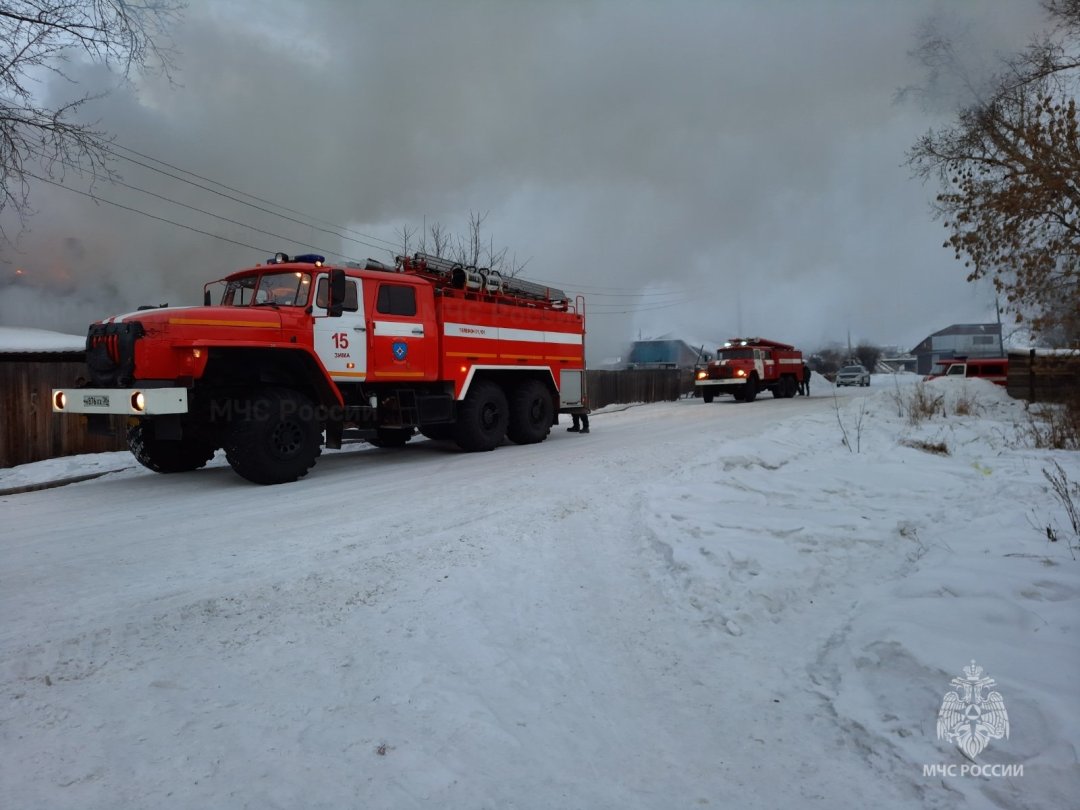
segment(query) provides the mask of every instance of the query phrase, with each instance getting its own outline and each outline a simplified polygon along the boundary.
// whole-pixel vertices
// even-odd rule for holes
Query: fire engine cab
[[[203,306],[146,308],[91,324],[87,340],[89,387],[53,390],[53,412],[86,414],[101,428],[107,414],[129,416],[128,445],[139,462],[162,474],[198,469],[221,447],[236,473],[258,484],[288,483],[308,473],[323,445],[340,448],[346,429],[381,447],[403,446],[418,431],[429,438],[454,440],[465,451],[491,450],[507,439],[520,445],[544,441],[559,414],[586,410],[583,299],[570,300],[562,290],[420,253],[398,257],[394,266],[368,259],[365,264],[327,265],[322,255],[277,256],[265,263],[242,270],[205,286]],[[221,289],[219,303],[211,304],[215,284]]]
[[[695,388],[700,391],[705,403],[711,403],[717,394],[731,394],[737,402],[752,402],[760,391],[770,390],[775,398],[789,398],[794,396],[803,380],[804,370],[802,353],[791,345],[756,337],[752,338],[732,338],[717,349],[717,358],[695,372]]]

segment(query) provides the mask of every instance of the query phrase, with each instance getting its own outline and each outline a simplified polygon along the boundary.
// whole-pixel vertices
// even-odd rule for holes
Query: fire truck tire
[[[702,396],[704,403],[708,404],[713,402],[714,398],[714,392],[708,390],[702,389]]]
[[[530,380],[522,383],[513,390],[509,406],[509,423],[507,433],[509,439],[517,444],[532,444],[544,441],[549,435],[554,414],[554,406],[550,392],[544,384],[536,380]]]
[[[250,403],[252,418],[234,422],[225,447],[227,460],[237,474],[254,483],[267,485],[292,482],[306,475],[321,452],[319,424],[314,417],[315,407],[311,400],[299,393],[288,389],[270,389],[252,399]]]
[[[747,382],[745,388],[744,397],[744,401],[749,402],[753,402],[756,398],[758,391],[758,379],[756,375],[752,373]]]
[[[458,416],[454,438],[460,448],[467,451],[491,451],[505,438],[508,424],[508,403],[503,389],[491,381],[481,380],[474,383],[458,409]]]
[[[410,440],[414,433],[413,428],[378,428],[376,436],[367,440],[376,447],[385,448],[398,448],[402,447]]]
[[[160,473],[174,473],[192,471],[203,467],[214,455],[216,447],[212,440],[195,435],[187,436],[180,440],[159,440],[153,436],[153,427],[145,422],[141,421],[129,428],[127,438],[130,451],[141,464],[151,470]]]

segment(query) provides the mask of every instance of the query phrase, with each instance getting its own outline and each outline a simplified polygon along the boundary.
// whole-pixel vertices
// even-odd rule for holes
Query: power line
[[[134,159],[120,154],[104,146],[105,151],[121,159],[155,172],[240,204],[300,225],[318,230],[341,239],[364,245],[379,250],[388,250],[387,248],[347,236],[286,215],[279,213],[187,179]]]
[[[291,242],[316,251],[340,257],[348,261],[357,261],[354,257],[322,247],[285,237],[280,234],[272,232],[179,201],[155,192],[125,182],[113,177],[103,176],[102,179],[111,184],[132,190],[164,201],[195,212],[272,237],[278,240]],[[60,164],[78,172],[85,177],[89,172],[75,163],[61,159]],[[93,199],[102,201],[112,204],[113,201],[107,200],[96,195],[90,194]],[[67,186],[60,185],[65,189],[74,190]],[[40,158],[44,153],[37,152]]]
[[[294,219],[204,186],[120,154],[106,147],[106,151],[118,158],[172,178],[263,212],[307,227],[311,227],[333,236],[380,250],[387,250],[395,255],[400,246],[396,243],[330,222],[220,182],[118,143],[111,144],[124,151],[219,187],[304,218],[310,222]],[[561,281],[537,281],[591,295],[610,297],[659,297],[685,294],[680,291],[651,293],[627,292],[628,287],[608,287],[593,285],[584,285]],[[359,239],[353,239],[336,231],[342,231],[389,245],[394,250]],[[315,247],[325,253],[354,260],[345,254]],[[333,231],[315,226],[311,222],[320,222],[338,230]],[[252,226],[218,217],[262,233],[268,233]],[[604,292],[608,290],[616,290],[621,292]]]
[[[162,222],[169,224],[236,245],[265,253],[273,253],[273,251],[228,238],[220,235],[154,215],[136,208],[130,207],[87,192],[72,188],[61,183],[35,175],[29,172],[25,172],[26,176],[76,194],[88,197],[98,202],[102,202]]]
[[[395,250],[399,247],[397,243],[351,229],[287,207],[212,179],[130,148],[117,143],[112,145],[143,158],[199,179],[213,184],[232,192],[237,193],[266,204],[271,205],[284,211],[304,217],[314,222],[318,222],[340,230],[390,245]],[[110,150],[105,149],[115,156],[142,165],[122,155],[118,155]]]
[[[118,143],[113,143],[115,147],[131,154],[189,176],[304,218],[299,220],[237,198],[121,154],[107,147],[106,151],[118,158],[241,204],[300,225],[316,229],[333,236],[378,250],[385,250],[395,255],[399,247],[396,243],[330,222],[228,185]],[[639,298],[661,298],[672,295],[683,295],[682,291],[648,293],[626,292],[632,288],[574,284],[569,282],[538,280],[542,283],[569,289],[593,296]],[[261,229],[183,204],[171,199],[154,195],[174,203],[268,235],[275,235]],[[350,256],[323,248],[306,245],[322,252],[352,260]],[[389,245],[393,250],[367,242],[366,238]],[[336,230],[315,226],[313,222],[320,222]],[[365,239],[357,239],[343,235],[349,232]],[[138,187],[134,189],[150,195],[154,194]],[[619,292],[606,292],[612,290]]]
[[[604,292],[610,290],[627,291],[629,287],[612,287],[552,281],[548,283],[600,298],[655,299],[641,302],[644,306],[629,307],[617,302],[603,302],[589,307],[593,315],[627,314],[668,308],[692,302],[692,297],[668,302],[662,299],[684,295],[684,291],[636,292]],[[310,222],[296,219],[262,207],[131,158],[105,146],[105,151],[117,158],[248,207],[302,226],[312,228],[336,237],[379,250],[389,250],[384,247],[317,226]],[[335,228],[396,247],[392,242],[337,225],[273,202],[122,145],[112,144],[120,149],[176,171],[316,222],[323,222]],[[350,255],[286,237],[182,202],[114,178],[105,178],[108,182],[220,220],[279,240],[290,241],[327,254],[355,261]],[[256,249],[251,245],[162,217],[28,173],[31,177],[58,187],[122,209],[141,214],[155,220],[241,246]],[[84,173],[82,168],[64,161],[63,164]]]
[[[628,314],[660,310],[683,305],[693,303],[695,299],[689,298],[667,303],[654,304],[638,307],[618,309],[606,309],[604,304],[601,304],[587,307],[589,316],[598,316]],[[609,306],[618,306],[616,305],[606,305]]]
[[[263,247],[259,247],[149,213],[145,211],[113,201],[103,197],[65,185],[56,181],[26,172],[26,176],[69,192],[128,211],[136,213],[151,219],[242,247],[270,254],[273,250]],[[659,310],[690,303],[694,300],[690,298],[672,302],[620,310],[603,310],[604,304],[597,305],[599,311],[590,306],[589,314],[594,317],[631,314],[648,311]],[[156,197],[161,196],[150,192],[144,192]],[[229,222],[234,222],[223,217],[217,217]],[[176,203],[185,207],[192,208],[181,203]],[[336,255],[348,258],[342,254],[334,253]],[[176,202],[163,197],[169,202]],[[137,191],[146,191],[136,188]]]

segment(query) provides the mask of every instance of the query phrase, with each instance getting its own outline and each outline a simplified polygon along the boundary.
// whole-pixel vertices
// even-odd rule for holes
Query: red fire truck
[[[756,337],[752,338],[732,338],[717,349],[717,358],[695,372],[695,386],[700,392],[705,403],[711,403],[717,394],[732,394],[736,401],[752,402],[760,391],[770,390],[775,398],[789,398],[795,395],[803,379],[804,369],[802,353],[791,345]]]
[[[146,308],[91,324],[87,341],[88,387],[53,390],[53,412],[85,414],[99,430],[112,414],[129,416],[128,442],[133,455],[148,468],[164,474],[198,469],[221,447],[237,474],[260,485],[290,482],[308,473],[324,445],[340,449],[345,431],[383,447],[402,446],[418,431],[429,438],[450,439],[466,451],[492,450],[506,438],[520,445],[544,441],[559,414],[586,410],[583,301],[546,286],[420,253],[399,257],[393,266],[370,260],[364,265],[328,266],[322,256],[278,254],[268,263],[242,270],[205,286],[203,306]],[[218,305],[211,305],[213,285],[224,287]]]

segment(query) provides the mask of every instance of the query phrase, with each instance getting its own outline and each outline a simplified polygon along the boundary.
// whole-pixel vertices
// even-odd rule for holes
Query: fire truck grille
[[[135,342],[144,335],[144,330],[141,322],[125,323],[95,324],[90,327],[87,339],[87,364],[91,380],[94,385],[100,387],[125,386],[133,382],[135,367]]]
[[[118,365],[120,361],[119,339],[114,333],[113,335],[95,335],[90,337],[90,350],[103,348],[109,359],[114,365]]]

